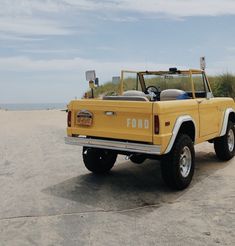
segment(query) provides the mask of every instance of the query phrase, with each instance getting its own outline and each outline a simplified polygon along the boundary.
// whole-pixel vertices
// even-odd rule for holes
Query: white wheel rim
[[[189,174],[191,169],[191,166],[192,158],[190,149],[186,146],[185,146],[182,151],[180,157],[180,172],[182,176],[182,177],[186,178]]]
[[[230,129],[228,133],[228,147],[230,152],[232,152],[234,149],[234,144],[235,140],[234,133],[232,129]]]

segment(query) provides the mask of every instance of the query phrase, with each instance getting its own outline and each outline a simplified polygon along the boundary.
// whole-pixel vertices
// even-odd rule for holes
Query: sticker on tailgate
[[[78,112],[77,115],[77,124],[83,126],[91,126],[92,124],[93,118],[93,114],[90,112],[86,110],[82,110]]]

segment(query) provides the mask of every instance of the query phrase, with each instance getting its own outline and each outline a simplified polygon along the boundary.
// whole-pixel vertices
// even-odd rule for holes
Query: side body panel
[[[225,132],[224,131],[223,135],[225,134],[227,128],[226,113],[227,111],[227,118],[229,115],[229,113],[235,110],[235,105],[234,100],[230,98],[226,98],[218,97],[219,98],[204,99],[203,104],[201,103],[199,104],[200,126],[200,132],[198,142],[202,142],[205,141],[221,136],[222,129],[223,127]],[[228,112],[228,109],[232,109]]]
[[[226,117],[228,118],[229,113],[235,111],[235,105],[234,101],[230,98],[212,98],[210,99],[195,99],[180,101],[167,101],[154,103],[153,114],[158,114],[160,121],[160,134],[156,135],[155,133],[153,136],[153,143],[161,146],[161,153],[168,153],[172,145],[170,140],[175,139],[178,132],[178,124],[176,125],[177,121],[183,121],[182,123],[186,121],[192,121],[195,127],[195,144],[197,144],[223,135],[220,134],[225,134],[227,123]]]
[[[199,106],[199,138],[202,138],[207,136],[211,134],[217,134],[219,131],[221,115],[219,112],[219,101],[214,98],[208,99],[204,98],[201,99],[197,99]]]

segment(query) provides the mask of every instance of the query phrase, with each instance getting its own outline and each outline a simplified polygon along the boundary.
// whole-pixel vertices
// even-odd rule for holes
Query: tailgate
[[[146,142],[152,143],[153,124],[152,105],[154,105],[150,102],[122,101],[95,100],[80,100],[72,102],[72,129],[71,127],[72,134],[77,134],[82,135],[109,138],[115,139],[135,141]],[[85,125],[81,125],[81,120],[82,119],[78,120],[78,116],[83,110],[90,112],[92,116],[92,124],[89,126]]]

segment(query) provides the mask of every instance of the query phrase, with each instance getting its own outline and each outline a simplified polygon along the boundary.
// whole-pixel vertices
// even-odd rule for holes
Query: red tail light
[[[67,118],[67,126],[70,127],[71,127],[71,111],[68,111]]]
[[[155,134],[159,134],[160,130],[159,119],[158,115],[155,115],[154,118],[154,128]]]

